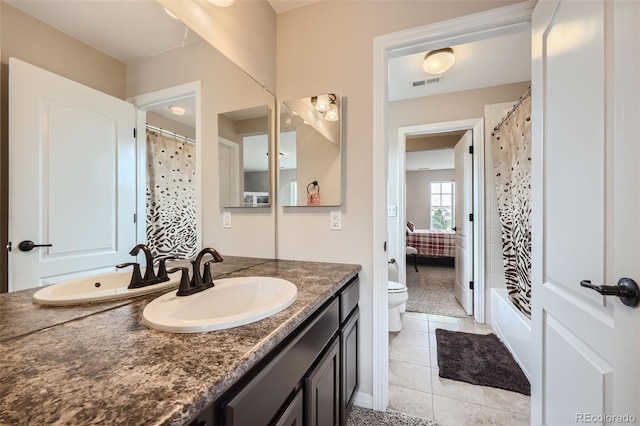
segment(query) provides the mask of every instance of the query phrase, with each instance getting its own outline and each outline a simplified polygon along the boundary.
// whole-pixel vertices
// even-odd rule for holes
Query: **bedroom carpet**
[[[495,334],[482,335],[441,329],[436,329],[438,367],[440,377],[461,381],[482,386],[494,387],[520,393],[526,395],[530,395],[530,383],[508,350]]]
[[[419,273],[411,268],[407,267],[407,288],[408,292],[407,311],[462,318],[463,317],[469,317],[462,307],[455,298],[454,291],[455,275],[455,268],[446,266],[419,265]]]

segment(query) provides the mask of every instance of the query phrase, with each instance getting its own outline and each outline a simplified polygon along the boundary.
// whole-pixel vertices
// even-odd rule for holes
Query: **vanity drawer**
[[[356,277],[353,281],[344,288],[340,293],[340,323],[344,322],[355,308],[358,304],[359,300],[359,279]]]
[[[224,425],[244,426],[265,425],[271,421],[326,345],[337,331],[339,326],[339,302],[336,298],[290,343],[270,362],[234,397],[224,407]]]

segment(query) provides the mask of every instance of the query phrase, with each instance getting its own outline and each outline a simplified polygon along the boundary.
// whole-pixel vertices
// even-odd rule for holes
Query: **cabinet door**
[[[290,402],[285,411],[280,418],[276,423],[275,426],[304,426],[303,419],[304,412],[303,399],[303,392],[301,388],[296,394],[293,400]]]
[[[341,425],[346,425],[348,415],[352,407],[359,385],[359,308],[356,308],[351,317],[343,327],[340,333],[341,347],[341,376],[342,394],[340,412]]]
[[[336,338],[325,353],[318,365],[313,369],[305,380],[305,394],[307,408],[308,422],[309,426],[339,426],[340,402],[340,340]]]

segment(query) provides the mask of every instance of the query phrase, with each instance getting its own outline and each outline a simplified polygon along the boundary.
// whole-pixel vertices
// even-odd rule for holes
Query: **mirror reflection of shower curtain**
[[[196,256],[196,201],[195,178],[195,144],[176,137],[147,129],[146,147],[147,151],[147,186],[146,190],[147,228],[147,244],[157,258],[175,256],[182,258],[188,258]]]
[[[531,153],[531,100],[528,91],[520,104],[496,132],[492,133],[492,150],[498,202],[498,208],[502,232],[503,260],[507,289],[511,300],[518,309],[530,318],[531,314]]]

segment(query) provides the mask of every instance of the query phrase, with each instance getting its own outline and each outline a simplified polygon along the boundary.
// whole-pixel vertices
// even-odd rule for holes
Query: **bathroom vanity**
[[[358,265],[227,257],[219,266],[216,277],[269,276],[289,280],[298,287],[298,299],[285,310],[261,321],[234,328],[206,333],[174,334],[152,330],[142,324],[142,309],[159,293],[122,301],[71,307],[47,307],[35,305],[29,300],[35,289],[0,295],[3,327],[0,339],[0,424],[99,424],[212,425],[307,424],[311,425],[344,424],[358,387]]]

